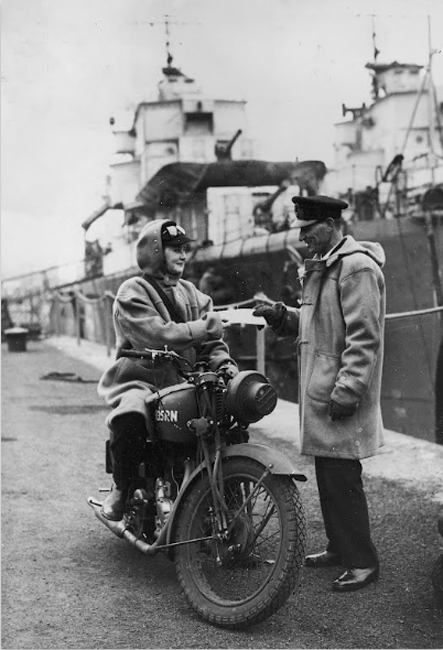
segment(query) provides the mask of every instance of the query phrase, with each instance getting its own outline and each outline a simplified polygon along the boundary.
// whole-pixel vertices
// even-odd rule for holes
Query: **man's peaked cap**
[[[339,219],[342,215],[342,211],[346,209],[349,205],[345,201],[322,195],[317,195],[313,196],[296,196],[292,197],[296,217],[290,226],[294,227],[304,227],[319,222],[324,221],[329,218]]]

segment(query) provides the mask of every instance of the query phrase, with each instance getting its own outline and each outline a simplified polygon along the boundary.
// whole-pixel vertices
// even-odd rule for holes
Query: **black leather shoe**
[[[379,575],[379,566],[364,568],[356,568],[348,569],[346,572],[333,582],[332,589],[337,592],[348,592],[357,590],[365,587],[376,580]]]
[[[337,554],[326,550],[317,554],[313,554],[306,556],[304,562],[305,566],[313,568],[320,568],[332,566],[336,566],[342,564],[341,557]]]
[[[123,518],[124,508],[126,502],[127,490],[119,490],[115,484],[113,484],[108,495],[102,504],[100,512],[106,519],[113,521],[119,521]]]

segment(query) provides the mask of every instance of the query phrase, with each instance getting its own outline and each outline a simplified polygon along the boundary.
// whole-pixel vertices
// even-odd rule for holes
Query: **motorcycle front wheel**
[[[182,506],[178,521],[176,541],[180,542],[175,551],[175,559],[178,581],[190,605],[202,618],[215,625],[233,629],[243,628],[261,622],[276,612],[299,585],[299,573],[303,561],[306,532],[305,518],[299,492],[290,476],[268,474],[260,483],[266,468],[250,458],[227,458],[222,465],[225,499],[228,509],[228,535],[218,535],[214,519],[213,499],[208,475],[204,474],[192,485]]]

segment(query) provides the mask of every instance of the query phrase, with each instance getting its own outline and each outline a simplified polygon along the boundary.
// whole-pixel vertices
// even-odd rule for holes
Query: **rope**
[[[73,298],[73,296],[72,295],[68,296],[61,294],[63,293],[57,292],[53,295],[53,299],[55,300],[59,300],[60,302],[67,303],[72,302]]]
[[[228,304],[214,306],[214,311],[224,311],[230,309],[234,309],[254,305],[258,302],[266,302],[273,305],[273,301],[264,295],[257,295],[252,298],[246,300]],[[434,313],[443,312],[443,306],[437,306],[432,308],[420,309],[411,311],[386,314],[386,321],[425,315]],[[88,298],[78,291],[74,291],[75,296],[84,302],[90,304],[97,304],[101,303],[108,298],[114,300],[116,296],[110,291],[106,291],[104,295],[97,298]],[[73,296],[67,296],[58,292],[53,294],[52,298],[65,303],[72,302]]]
[[[83,294],[78,290],[74,290],[70,296],[66,296],[59,292],[55,293],[49,298],[53,300],[58,300],[65,303],[72,302],[73,298],[76,297],[82,302],[86,304],[99,304],[105,301],[109,298],[111,299],[115,299],[115,295],[110,291],[106,291],[105,294],[96,298],[89,298]]]
[[[106,296],[104,295],[100,296],[96,298],[89,298],[87,297],[78,290],[75,290],[74,293],[76,297],[84,303],[89,304],[98,304],[106,300]]]

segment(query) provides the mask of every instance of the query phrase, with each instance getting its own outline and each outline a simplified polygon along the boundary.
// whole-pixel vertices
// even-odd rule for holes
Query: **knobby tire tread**
[[[303,560],[306,529],[304,513],[299,491],[293,480],[289,476],[271,475],[269,478],[272,491],[278,494],[283,506],[281,509],[285,516],[291,538],[288,542],[283,564],[271,588],[267,585],[264,589],[264,593],[253,599],[257,602],[249,610],[235,613],[236,605],[230,606],[230,613],[226,612],[221,613],[210,611],[211,602],[205,601],[205,596],[201,596],[201,602],[197,602],[189,593],[187,587],[187,577],[182,570],[179,557],[183,551],[179,550],[176,556],[176,566],[177,576],[181,589],[192,608],[203,618],[214,625],[229,629],[242,629],[260,623],[276,612],[297,589],[300,583],[298,579]],[[186,534],[187,512],[199,498],[196,494],[196,489],[204,492],[205,484],[201,478],[198,483],[193,486],[183,504],[177,527],[177,539],[181,539]],[[264,468],[255,461],[248,459],[230,459],[224,466],[224,473],[227,467],[234,475],[235,462],[245,469],[237,470],[238,475],[244,472],[245,476],[251,476],[251,469],[255,479],[262,473]]]

